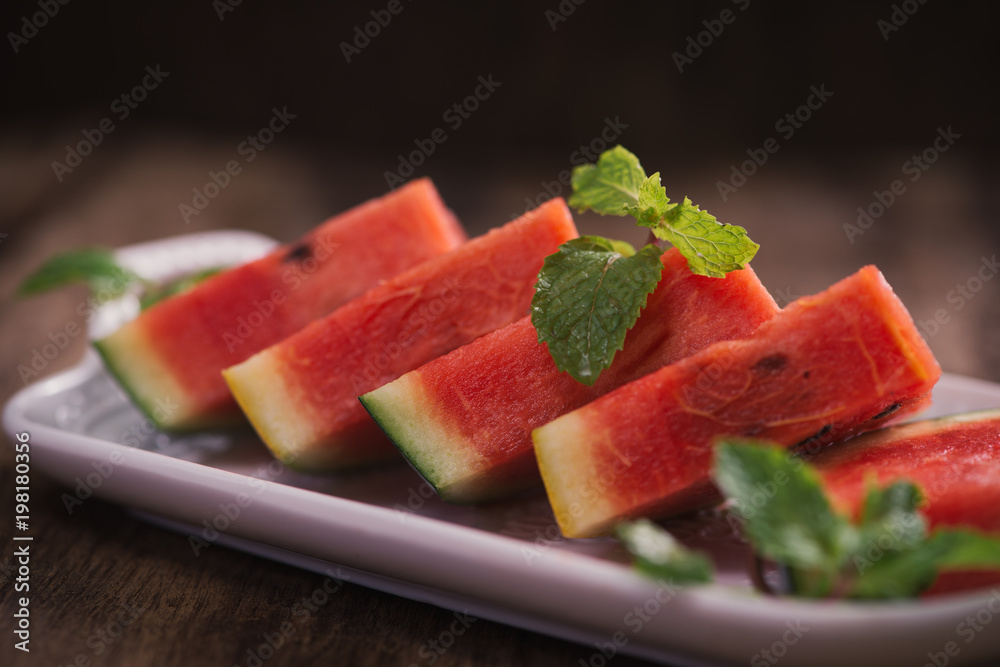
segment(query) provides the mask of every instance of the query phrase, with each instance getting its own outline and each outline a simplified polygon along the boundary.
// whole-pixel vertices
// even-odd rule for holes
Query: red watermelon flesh
[[[925,499],[921,510],[931,528],[940,526],[969,527],[1000,535],[1000,410],[990,410],[910,423],[879,430],[824,449],[810,459],[818,469],[835,508],[856,517],[860,512],[868,485],[885,486],[900,480],[911,481],[921,488]],[[929,593],[950,592],[1000,583],[1000,572],[951,572],[941,575]]]
[[[435,360],[362,397],[361,401],[418,471],[434,486],[442,497],[453,502],[478,502],[499,497],[540,483],[530,431],[626,383],[684,357],[718,340],[745,337],[777,312],[777,306],[751,269],[732,272],[724,279],[693,275],[679,251],[672,249],[662,255],[663,276],[633,329],[628,332],[624,348],[593,386],[585,386],[559,370],[527,317]]]
[[[566,536],[583,537],[605,532],[618,520],[643,516],[658,517],[677,514],[719,501],[719,494],[709,479],[714,441],[725,435],[760,437],[791,446],[814,440],[833,442],[882,425],[924,405],[941,371],[901,303],[875,267],[867,267],[816,296],[799,299],[758,328],[748,339],[716,343],[693,355],[624,386],[536,430],[533,435],[538,462],[557,520]]]
[[[423,264],[388,281],[289,338],[224,372],[231,389],[263,440],[281,460],[303,469],[322,470],[396,457],[397,453],[356,398],[439,356],[522,317],[528,311],[537,275],[545,258],[577,233],[564,201],[556,198],[513,222],[473,240],[453,252]]]
[[[286,337],[384,280],[461,245],[466,237],[452,214],[445,208],[430,180],[418,180],[378,199],[372,200],[334,217],[291,244],[284,245],[260,259],[217,274],[189,290],[157,304],[109,336],[94,343],[109,368],[133,399],[162,427],[177,429],[197,428],[242,421],[243,417],[220,372]]]

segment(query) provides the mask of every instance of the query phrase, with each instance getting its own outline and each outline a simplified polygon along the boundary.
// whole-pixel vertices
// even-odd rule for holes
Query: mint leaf
[[[861,599],[888,599],[915,596],[928,588],[942,570],[1000,569],[1000,538],[966,529],[939,529],[928,537],[926,520],[918,511],[923,498],[919,488],[909,481],[897,481],[884,488],[868,488],[857,525],[832,510],[815,468],[791,458],[781,446],[768,446],[754,441],[722,440],[716,448],[715,480],[743,518],[745,535],[758,553],[787,567],[800,596],[834,596]]]
[[[915,484],[898,480],[882,490],[872,486],[867,491],[858,525],[859,539],[850,560],[855,568],[844,577],[853,580],[849,597],[861,599],[885,599],[914,596],[933,582],[937,572],[935,558],[924,546],[927,535],[926,520],[917,512],[923,496]]]
[[[733,505],[737,514],[744,522],[745,535],[759,554],[791,567],[801,594],[822,597],[830,592],[848,549],[857,540],[848,521],[834,512],[823,491],[819,477],[813,469],[789,459],[787,452],[778,447],[763,446],[753,441],[725,439],[716,447],[714,478],[716,483]]]
[[[659,580],[666,580],[676,584],[699,583],[710,583],[713,578],[713,569],[710,559],[703,554],[687,549],[665,530],[648,520],[640,520],[635,522],[619,524],[615,530],[617,537],[621,540],[628,551],[635,557],[637,570],[644,575]]]
[[[596,164],[579,165],[575,168],[572,175],[572,184],[573,192],[567,203],[581,212],[591,209],[603,215],[625,215],[627,208],[637,205],[639,199],[640,187],[646,176],[636,156],[621,146],[617,146],[602,153]]]
[[[720,223],[714,216],[702,210],[685,197],[683,203],[670,205],[657,226],[650,225],[655,236],[671,243],[687,259],[690,270],[694,273],[714,277],[723,277],[730,271],[742,269],[755,255],[760,246],[750,239],[742,227]]]
[[[860,540],[859,549],[875,547],[883,551],[901,551],[915,547],[926,539],[927,533],[926,520],[917,512],[923,496],[916,485],[905,481],[898,481],[883,489],[872,487],[868,489],[862,509],[859,528]]]
[[[645,179],[640,186],[637,205],[627,208],[628,214],[635,218],[640,226],[655,227],[659,225],[663,216],[675,205],[670,204],[665,189],[660,182],[660,174],[657,172]]]
[[[94,295],[106,290],[114,297],[122,295],[135,284],[141,285],[140,304],[143,310],[164,299],[184,291],[223,269],[210,268],[160,284],[151,283],[118,264],[112,251],[102,248],[86,248],[54,255],[33,273],[23,280],[18,289],[18,296],[28,296],[73,284],[84,283]]]
[[[568,372],[579,382],[592,386],[602,370],[610,366],[617,351],[622,349],[627,331],[633,326],[650,293],[656,288],[662,272],[661,250],[649,244],[636,253],[629,244],[592,236],[585,236],[565,242],[556,253],[547,257],[540,272],[532,305],[532,322],[538,334],[539,341],[547,344],[549,351],[559,370]]]
[[[867,599],[883,599],[914,596],[927,589],[935,580],[939,572],[950,570],[967,570],[1000,569],[1000,541],[994,537],[966,529],[937,529],[929,538],[924,534],[920,540],[903,549],[890,547],[883,551],[875,550],[874,546],[868,548],[867,555],[876,554],[874,562],[869,560],[870,570],[859,565],[860,577],[852,590],[851,597]],[[866,562],[860,554],[854,558],[856,564]],[[882,545],[888,541],[883,538]]]
[[[596,165],[582,165],[575,168],[572,179],[573,193],[567,202],[581,211],[591,209],[601,214],[632,215],[640,226],[650,227],[654,235],[676,247],[687,260],[691,272],[701,275],[722,277],[730,271],[742,269],[755,255],[760,246],[750,239],[742,227],[720,223],[714,216],[696,206],[686,196],[682,203],[670,203],[658,172],[647,178],[637,157],[620,145],[600,154]]]
[[[654,289],[662,270],[657,266],[656,280],[650,283],[644,276],[635,287],[620,277],[606,287],[603,281],[614,263],[618,272],[634,270],[632,265],[620,263],[626,258],[637,267],[648,262],[653,253],[649,245],[634,256],[614,247],[615,242],[603,239],[600,248],[575,246],[571,240],[546,262],[537,282],[532,317],[540,341],[549,343],[549,350],[559,369],[566,370],[581,383],[593,384],[602,370],[610,365],[615,352],[620,349],[628,328],[633,326],[648,294]],[[575,167],[572,178],[573,192],[567,203],[581,211],[593,210],[602,215],[633,216],[640,226],[649,227],[656,238],[670,242],[685,257],[692,273],[722,278],[727,272],[744,268],[760,247],[748,238],[744,229],[720,223],[710,214],[701,210],[685,197],[682,203],[671,203],[661,182],[659,171],[647,177],[637,157],[620,145],[601,153],[596,163]],[[545,313],[548,307],[558,308],[556,313]],[[595,272],[589,280],[587,271]]]
[[[165,299],[188,290],[208,278],[224,270],[219,267],[206,269],[159,285],[149,285],[140,297],[141,310],[144,310]]]
[[[76,283],[86,284],[93,292],[107,289],[116,295],[121,294],[133,283],[140,280],[137,275],[119,265],[110,250],[99,248],[89,248],[57,254],[48,260],[33,273],[23,280],[18,289],[18,294],[22,296],[31,295]]]
[[[634,247],[629,243],[625,241],[613,239],[609,239],[597,236],[585,236],[583,238],[608,248],[613,251],[618,253],[627,258],[636,254]]]
[[[1000,569],[1000,540],[993,536],[962,528],[943,528],[935,531],[927,543],[927,549],[932,555],[938,568],[942,570],[959,570]]]
[[[919,546],[904,551],[874,552],[879,555],[873,560],[856,553],[854,558],[858,575],[849,589],[849,597],[856,599],[889,599],[913,597],[930,586],[937,576],[937,568],[933,555],[923,548]]]

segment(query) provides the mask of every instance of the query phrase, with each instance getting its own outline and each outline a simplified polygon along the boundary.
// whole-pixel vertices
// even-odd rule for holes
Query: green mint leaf
[[[590,209],[602,215],[625,215],[628,209],[637,205],[639,201],[640,187],[647,177],[636,156],[621,146],[616,146],[600,154],[596,164],[579,165],[575,168],[572,175],[572,184],[573,192],[568,201],[569,205],[576,208],[581,212]]]
[[[1000,569],[1000,540],[994,536],[977,532],[969,529],[951,528],[943,528],[935,531],[927,541],[926,546],[938,568],[942,570],[959,570]]]
[[[917,485],[904,481],[898,481],[883,489],[872,487],[868,489],[862,509],[859,528],[860,538],[858,547],[859,551],[877,550],[886,551],[904,551],[915,547],[923,542],[927,536],[926,520],[917,511],[923,497]]]
[[[593,236],[591,237],[583,237],[606,247],[611,250],[618,253],[627,258],[636,254],[635,248],[629,243],[625,241],[614,239],[609,239],[602,237]]]
[[[923,498],[918,486],[906,481],[897,481],[885,488],[869,487],[863,503],[858,527],[859,538],[843,577],[850,582],[848,597],[857,599],[888,599],[914,596],[931,584],[936,576],[935,559],[923,546],[927,537],[926,520],[917,512]]]
[[[210,268],[160,284],[151,283],[118,264],[112,251],[102,248],[87,248],[54,255],[22,282],[18,289],[19,296],[28,296],[68,285],[81,283],[87,285],[93,295],[107,290],[111,297],[120,296],[137,283],[142,289],[139,295],[140,305],[143,310],[164,299],[189,289],[203,280],[219,272],[222,268]]]
[[[17,293],[22,296],[31,295],[76,283],[86,284],[93,293],[107,288],[114,295],[123,294],[131,284],[140,280],[137,275],[119,265],[110,250],[99,248],[88,248],[58,254],[52,257],[21,283]]]
[[[785,450],[748,440],[724,439],[715,449],[714,481],[734,505],[733,510],[744,523],[744,533],[756,551],[766,557],[784,564],[793,569],[800,594],[811,596],[821,596],[830,593],[845,556],[857,542],[856,532],[847,520],[834,512],[824,493],[819,476],[812,468],[790,458]]]
[[[701,553],[690,550],[682,545],[669,533],[647,519],[634,522],[619,524],[614,531],[626,548],[634,557],[637,570],[644,575],[654,579],[670,581],[675,584],[711,583],[713,577],[713,567],[710,559]]]
[[[748,440],[723,440],[716,447],[715,481],[734,506],[734,511],[744,522],[744,534],[758,553],[788,568],[797,593],[804,596],[835,596],[856,599],[892,599],[916,596],[932,585],[940,571],[957,570],[1000,569],[1000,538],[966,529],[939,529],[928,537],[926,520],[918,511],[923,499],[920,489],[909,481],[897,481],[883,488],[868,488],[857,525],[834,513],[814,467],[788,457],[785,449]]]
[[[140,304],[142,311],[162,300],[188,290],[208,278],[224,270],[218,267],[202,270],[197,272],[160,285],[149,285],[140,297]]]
[[[720,223],[714,216],[702,210],[685,197],[683,203],[670,206],[660,223],[651,229],[656,237],[667,241],[677,248],[687,260],[692,273],[721,278],[730,271],[742,269],[755,255],[760,246],[750,239],[742,227]]]
[[[897,546],[901,540],[896,537],[896,543],[890,543],[887,536],[898,536],[897,530],[886,534],[880,543],[871,543],[864,552],[856,554],[853,559],[860,576],[851,592],[851,597],[861,599],[884,599],[916,596],[929,587],[941,571],[962,570],[1000,569],[1000,540],[993,536],[966,529],[937,529],[931,536],[902,549]]]
[[[637,253],[627,252],[605,240],[598,244],[591,240],[567,243],[548,260],[539,275],[531,316],[541,342],[545,342],[557,366],[584,384],[593,384],[603,369],[609,366],[661,275],[661,266],[656,266],[656,279],[651,281],[644,267],[652,267],[655,246],[648,246]],[[731,270],[743,269],[760,247],[748,238],[743,228],[723,224],[685,198],[682,203],[671,203],[657,171],[648,178],[636,155],[619,145],[600,154],[597,163],[575,167],[572,177],[573,192],[567,203],[581,211],[592,210],[604,215],[633,216],[639,225],[649,227],[657,238],[673,244],[685,258],[692,273],[721,278]],[[640,280],[630,279],[624,273],[641,272]]]
[[[671,205],[664,188],[660,182],[660,173],[656,172],[644,180],[640,186],[637,204],[628,208],[628,213],[637,220],[638,225],[649,227],[656,227],[661,224],[662,217],[677,204]]]
[[[559,370],[566,371],[579,382],[591,386],[603,370],[611,365],[616,352],[622,349],[627,331],[633,326],[649,295],[659,282],[663,266],[660,260],[663,251],[650,244],[635,252],[630,245],[594,236],[585,236],[565,242],[556,253],[546,258],[539,275],[532,304],[532,322],[538,334],[539,341],[547,344],[549,351]]]
[[[671,203],[661,182],[659,172],[647,177],[637,157],[622,146],[616,146],[600,155],[596,164],[581,165],[574,169],[572,180],[573,192],[568,203],[581,211],[591,209],[601,214],[633,216],[639,225],[651,228],[654,235],[676,247],[687,260],[691,272],[719,278],[731,271],[741,269],[755,256],[759,246],[750,239],[742,227],[720,223],[714,216],[696,206],[686,196],[682,203]]]
[[[932,584],[937,574],[936,564],[932,554],[922,547],[922,544],[902,551],[868,551],[866,555],[859,553],[852,558],[853,565],[857,578],[850,589],[848,597],[855,599],[890,599],[914,597]]]

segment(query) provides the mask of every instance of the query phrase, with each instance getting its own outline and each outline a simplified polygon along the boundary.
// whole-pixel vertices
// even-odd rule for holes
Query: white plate
[[[720,570],[720,583],[674,593],[634,574],[614,539],[562,540],[542,494],[479,508],[450,506],[439,501],[415,473],[403,465],[322,478],[300,475],[278,465],[252,433],[201,433],[178,438],[158,432],[127,401],[92,352],[77,367],[21,390],[7,405],[2,418],[7,434],[30,433],[32,471],[41,471],[68,487],[66,493],[97,496],[132,507],[145,517],[191,536],[192,550],[229,546],[406,597],[594,646],[591,665],[603,665],[612,651],[681,664],[737,664],[830,665],[967,664],[1000,656],[1000,632],[986,625],[1000,608],[1000,592],[987,591],[932,600],[874,604],[800,601],[765,597],[751,591],[745,572],[748,555],[722,522],[676,521],[670,526],[690,544],[711,551]],[[251,233],[219,232],[130,247],[118,255],[135,270],[153,277],[259,256],[274,243]],[[938,386],[930,416],[1000,405],[1000,385],[946,374]],[[91,328],[107,332],[136,310],[128,300],[107,307]]]

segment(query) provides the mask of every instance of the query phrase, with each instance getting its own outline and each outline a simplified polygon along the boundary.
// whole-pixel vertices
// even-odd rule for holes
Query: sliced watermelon
[[[873,483],[883,486],[904,479],[915,483],[922,489],[925,501],[922,511],[932,525],[960,526],[965,525],[1000,533],[1000,410],[986,410],[899,425],[879,430],[821,450],[810,459],[818,468],[835,507],[856,516],[861,509],[868,484]]]
[[[258,432],[279,459],[298,468],[317,470],[346,466],[399,456],[365,411],[357,397],[395,379],[414,368],[523,316],[529,307],[537,274],[546,256],[577,233],[570,214],[562,199],[556,199],[444,256],[435,259],[393,278],[286,340],[225,371],[226,381]]]
[[[833,504],[840,511],[856,516],[860,513],[868,485],[884,486],[903,479],[915,483],[923,491],[924,501],[921,510],[931,527],[969,527],[1000,535],[1000,410],[994,409],[910,423],[878,430],[821,450],[810,460],[818,469]],[[939,594],[1000,584],[1000,571],[943,572],[927,594]],[[878,544],[870,550],[870,558],[879,558]]]
[[[454,502],[478,502],[506,495],[540,483],[530,431],[626,383],[682,358],[714,341],[747,336],[777,311],[777,306],[751,269],[732,272],[723,280],[693,274],[676,248],[663,254],[664,273],[635,327],[627,334],[625,347],[593,386],[582,385],[567,374],[559,372],[528,317],[435,360],[360,398],[365,406],[407,458],[444,499]]]
[[[228,424],[244,420],[221,375],[222,370],[279,341],[384,280],[462,244],[466,237],[429,180],[420,180],[334,217],[295,242],[281,247],[265,257],[218,274],[186,292],[160,302],[111,335],[94,343],[107,366],[138,405],[163,428],[186,429]]]
[[[718,502],[719,495],[709,478],[714,440],[723,434],[767,438],[789,446],[817,440],[829,443],[882,425],[924,405],[941,371],[905,309],[877,269],[868,266],[816,296],[799,299],[758,328],[748,339],[716,343],[693,355],[624,386],[607,395],[536,430],[533,435],[538,463],[557,519],[566,537],[586,537],[604,532],[621,518],[668,516]]]

